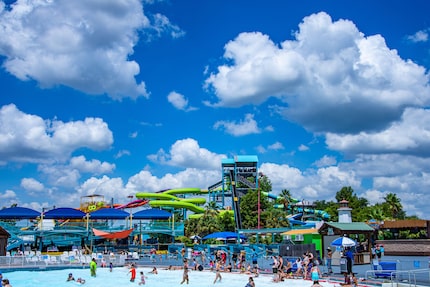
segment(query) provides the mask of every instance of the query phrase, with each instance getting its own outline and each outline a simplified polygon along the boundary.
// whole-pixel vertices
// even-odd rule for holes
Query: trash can
[[[347,273],[348,269],[347,271],[347,258],[345,257],[341,257],[339,260],[340,269],[340,273]]]

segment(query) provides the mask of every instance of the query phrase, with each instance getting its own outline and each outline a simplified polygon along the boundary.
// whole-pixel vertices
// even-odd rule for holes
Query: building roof
[[[413,219],[409,219],[411,220],[402,220],[386,221],[379,227],[385,229],[392,228],[428,228],[426,227],[430,224],[430,220]]]
[[[370,233],[374,232],[374,229],[367,224],[363,222],[340,223],[338,223],[340,222],[325,222],[319,229],[319,233],[322,234],[327,235],[329,227],[333,229],[333,233],[339,235],[355,233]]]
[[[258,161],[258,157],[255,155],[236,155],[234,158],[236,162],[245,162],[250,163],[252,162],[257,163]]]
[[[296,229],[290,230],[286,232],[281,233],[281,235],[296,235],[313,234],[318,234],[318,230],[315,228],[311,228],[309,229]]]

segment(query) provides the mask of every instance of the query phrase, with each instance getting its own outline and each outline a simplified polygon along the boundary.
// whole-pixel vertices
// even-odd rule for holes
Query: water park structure
[[[184,218],[202,215],[205,211],[205,204],[213,202],[222,210],[230,211],[234,215],[235,227],[236,232],[250,232],[242,228],[240,212],[240,200],[250,189],[259,190],[259,179],[261,175],[258,170],[258,157],[254,155],[239,155],[232,158],[224,158],[221,163],[222,175],[220,180],[206,189],[194,188],[177,188],[167,189],[156,192],[139,192],[135,194],[130,202],[123,204],[114,204],[113,200],[106,202],[103,195],[96,194],[82,197],[79,208],[61,208],[39,212],[28,213],[28,210],[22,214],[13,215],[0,212],[0,219],[30,219],[30,224],[23,227],[10,226],[7,221],[0,223],[12,236],[7,249],[11,249],[28,244],[42,246],[53,245],[57,246],[89,244],[100,239],[120,239],[124,234],[130,238],[139,238],[138,242],[142,243],[142,238],[147,238],[154,234],[165,234],[173,237],[184,234],[184,223],[171,218],[177,212],[182,213]],[[330,217],[324,211],[316,210],[311,204],[290,197],[288,209],[285,214],[292,226],[275,231],[279,233],[290,229],[315,227],[315,217],[326,220]],[[137,214],[145,210],[157,210],[166,211],[171,216],[161,217],[144,216]],[[276,201],[281,196],[259,191],[259,196],[264,196]],[[274,230],[261,230],[259,225],[257,233],[274,232]],[[121,221],[121,224],[113,225],[112,221]],[[278,208],[285,208],[282,204],[278,204]]]

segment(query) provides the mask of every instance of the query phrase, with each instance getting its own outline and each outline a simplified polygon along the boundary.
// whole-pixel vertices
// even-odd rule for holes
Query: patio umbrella
[[[210,234],[206,235],[203,239],[204,240],[212,238],[214,238],[218,240],[225,240],[237,238],[239,237],[241,239],[246,239],[246,237],[244,235],[235,233],[236,232],[223,231],[225,232],[217,232]]]
[[[356,244],[356,242],[350,238],[345,236],[341,237],[340,237],[331,242],[331,245],[334,246],[351,247],[355,246]]]
[[[193,239],[201,240],[201,237],[198,235],[194,235],[190,236],[190,239],[195,240]]]

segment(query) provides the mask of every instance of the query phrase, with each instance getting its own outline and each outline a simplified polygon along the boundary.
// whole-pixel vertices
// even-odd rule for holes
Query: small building
[[[384,234],[390,233],[392,238],[385,238],[385,240],[378,239],[375,244],[384,245],[385,255],[398,256],[430,256],[430,220],[412,219],[408,219],[406,220],[402,220],[384,221],[378,226],[380,231],[383,231]],[[415,235],[410,238],[405,238],[401,233]]]
[[[8,243],[8,239],[10,236],[10,235],[4,228],[0,227],[0,256],[6,256],[7,247]]]
[[[394,220],[390,221],[388,220],[384,221],[380,226],[379,224],[379,230],[384,231],[388,231],[393,234],[393,239],[399,239],[400,231],[408,231],[411,233],[420,233],[424,235],[417,237],[423,239],[430,239],[430,220],[412,219],[408,219],[406,220]],[[405,239],[407,238],[402,238]]]
[[[357,239],[360,234],[365,236],[366,239],[364,243],[357,246],[355,255],[354,262],[356,264],[366,264],[370,263],[371,255],[371,249],[372,237],[375,231],[374,228],[363,222],[352,222],[352,216],[351,212],[352,210],[348,205],[348,201],[344,200],[339,202],[338,214],[339,222],[325,222],[318,230],[322,237],[322,244],[324,252],[329,247],[332,241],[341,236],[347,236],[355,240]],[[340,252],[335,252],[341,250],[336,250],[333,254],[333,265],[336,265],[340,257]],[[363,247],[358,250],[357,249],[358,247]]]

